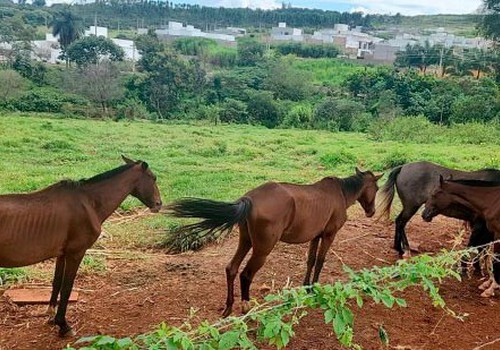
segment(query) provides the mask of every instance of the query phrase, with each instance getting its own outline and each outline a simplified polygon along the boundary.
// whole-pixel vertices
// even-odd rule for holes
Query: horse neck
[[[90,198],[94,208],[101,223],[108,218],[125,199],[133,190],[139,177],[138,171],[134,171],[134,166],[124,171],[111,177],[97,182],[84,185],[87,194]]]
[[[363,189],[364,183],[362,178],[356,175],[346,178],[340,179],[341,186],[346,202],[346,206],[349,207],[357,201],[361,195]]]
[[[458,203],[476,212],[480,213],[484,213],[490,204],[494,203],[488,200],[490,193],[491,188],[486,187],[482,188],[450,183],[444,189],[448,191],[457,197],[456,199]]]

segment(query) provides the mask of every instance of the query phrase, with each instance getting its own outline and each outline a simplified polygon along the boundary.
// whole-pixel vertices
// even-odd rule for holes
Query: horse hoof
[[[485,298],[489,298],[495,295],[494,291],[488,289],[484,291],[481,295],[481,297]]]
[[[405,252],[402,256],[401,258],[405,260],[407,260],[411,258],[411,256],[410,252]]]
[[[66,329],[61,329],[59,332],[59,337],[63,338],[67,338],[76,336],[76,334],[74,330],[70,328]]]
[[[47,309],[45,314],[52,318],[56,315],[56,307],[52,306],[49,306]]]
[[[484,291],[488,289],[490,287],[492,283],[491,279],[488,280],[484,282],[478,287],[479,289]]]
[[[242,300],[241,310],[242,314],[245,314],[249,312],[251,308],[250,302],[245,300],[243,302]]]
[[[223,311],[222,316],[224,318],[228,317],[232,312],[232,307],[225,307],[227,308]]]

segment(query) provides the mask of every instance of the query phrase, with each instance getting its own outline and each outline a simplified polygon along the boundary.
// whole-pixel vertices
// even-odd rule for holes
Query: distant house
[[[191,25],[184,25],[179,22],[169,21],[167,26],[156,30],[155,32],[160,39],[167,40],[173,40],[177,38],[186,37],[196,37],[212,39],[217,41],[223,44],[236,44],[235,36],[227,34],[219,33],[210,33],[204,32],[200,29],[196,28]]]
[[[94,26],[90,26],[89,29],[84,31],[84,36],[89,36],[93,35],[108,38],[108,28],[106,27]]]
[[[280,22],[277,27],[272,27],[271,32],[271,40],[276,41],[288,41],[301,42],[304,40],[304,36],[302,34],[302,30],[297,28],[293,28],[287,27],[285,22]]]

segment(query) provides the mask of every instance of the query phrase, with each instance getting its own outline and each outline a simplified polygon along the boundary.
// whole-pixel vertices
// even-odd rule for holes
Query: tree
[[[396,60],[394,64],[398,67],[417,67],[421,72],[425,74],[427,69],[430,65],[434,65],[439,63],[441,55],[441,47],[432,45],[427,41],[423,45],[419,44],[412,45],[408,44],[406,47],[405,51],[398,52]]]
[[[124,58],[124,51],[110,39],[99,36],[99,37],[91,35],[91,36],[76,40],[72,44],[67,47],[66,54],[69,61],[73,62],[82,67],[91,64],[98,64],[101,59],[105,58],[111,61],[122,61]]]
[[[66,5],[60,12],[56,14],[53,21],[51,25],[53,29],[53,35],[59,37],[59,42],[61,46],[66,63],[68,66],[69,61],[66,55],[66,51],[70,44],[81,37],[84,31],[82,19],[71,11],[70,7]]]
[[[481,19],[480,26],[484,35],[498,42],[500,39],[500,0],[483,0],[483,15]]]
[[[123,97],[124,91],[121,81],[118,68],[111,61],[106,60],[97,65],[89,65],[80,70],[78,75],[79,81],[77,90],[84,96],[101,107],[104,114],[107,115],[109,106],[115,101]]]
[[[0,70],[0,81],[2,82],[0,85],[0,103],[8,101],[21,95],[27,85],[25,80],[20,74],[13,70]]]
[[[139,68],[145,74],[130,83],[130,87],[145,104],[149,110],[154,112],[161,118],[167,118],[177,111],[181,102],[186,100],[194,94],[200,95],[205,85],[205,72],[200,65],[192,61],[185,60],[174,51],[169,48],[162,47],[160,51],[156,45],[151,46],[147,45],[148,51],[141,51],[142,56],[139,62]]]
[[[272,94],[268,91],[249,91],[248,94],[249,96],[247,104],[247,109],[250,120],[256,122],[265,126],[269,128],[273,128],[279,125],[281,121],[280,111],[277,104],[273,99]]]
[[[272,63],[270,66],[269,73],[265,81],[264,86],[267,89],[273,92],[275,97],[279,99],[285,99],[295,101],[306,100],[313,90],[310,82],[311,80],[311,73],[297,69],[292,66],[292,60],[289,58],[284,58]]]
[[[36,7],[44,7],[46,5],[46,1],[44,0],[33,0],[32,5]]]
[[[238,41],[238,45],[237,49],[238,53],[238,61],[240,65],[247,66],[251,66],[256,64],[262,60],[265,50],[264,44],[254,39],[250,38],[245,38]]]

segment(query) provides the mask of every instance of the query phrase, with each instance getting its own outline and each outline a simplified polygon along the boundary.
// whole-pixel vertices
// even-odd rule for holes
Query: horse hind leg
[[[316,259],[318,247],[321,236],[317,236],[319,237],[314,238],[310,243],[308,254],[307,264],[307,268],[304,280],[303,285],[306,286],[310,285],[311,272],[316,262]]]
[[[249,311],[250,289],[251,284],[255,275],[260,269],[264,264],[267,258],[267,254],[261,255],[255,254],[255,250],[252,255],[244,269],[240,275],[241,296],[242,302],[242,312],[245,313]]]
[[[49,317],[48,324],[54,324],[55,322],[54,318],[56,314],[57,301],[61,288],[63,277],[65,264],[65,260],[64,256],[59,256],[56,260],[55,272],[52,284],[52,290],[48,308],[46,313]]]
[[[84,252],[76,255],[65,255],[65,265],[63,277],[62,281],[60,302],[54,319],[54,323],[59,327],[59,336],[62,337],[75,335],[72,329],[68,324],[66,320],[66,312],[69,299],[73,286],[74,282],[80,263],[84,256]]]
[[[249,251],[251,247],[251,242],[248,235],[248,229],[246,224],[244,225],[240,225],[240,233],[238,246],[235,254],[231,260],[226,267],[227,293],[226,306],[222,316],[226,317],[230,315],[232,311],[232,307],[234,303],[234,281],[237,274],[240,266],[243,260]]]
[[[407,224],[410,220],[415,214],[418,210],[419,206],[412,206],[410,207],[404,207],[401,213],[397,217],[395,223],[396,223],[395,236],[395,243],[394,248],[397,250],[401,257],[405,256],[405,252],[410,252],[410,248],[408,240],[406,235],[405,228]]]

